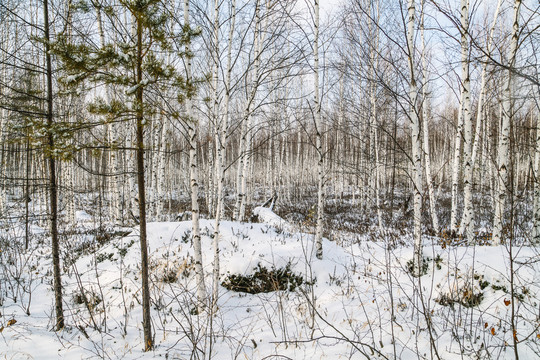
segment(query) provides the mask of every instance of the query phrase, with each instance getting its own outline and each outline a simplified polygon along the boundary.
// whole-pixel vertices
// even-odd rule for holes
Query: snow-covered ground
[[[415,359],[514,358],[511,316],[513,307],[520,359],[536,359],[540,351],[540,259],[538,249],[526,247],[514,248],[514,300],[511,295],[509,251],[508,247],[442,247],[425,238],[426,274],[420,278],[412,278],[407,270],[413,247],[393,244],[410,243],[407,237],[397,240],[382,234],[377,241],[342,238],[333,241],[323,240],[324,260],[314,258],[313,235],[302,232],[267,209],[256,209],[261,223],[221,222],[221,282],[231,274],[252,275],[259,266],[270,269],[288,267],[305,280],[296,290],[251,294],[231,291],[221,286],[217,313],[210,317],[207,313],[196,314],[194,303],[195,286],[189,221],[148,223],[152,303],[152,319],[156,348],[144,354],[141,323],[139,246],[137,228],[118,230],[93,251],[96,238],[91,230],[95,219],[85,212],[77,212],[78,230],[65,237],[62,244],[66,257],[63,276],[66,328],[59,332],[52,331],[53,297],[49,240],[43,236],[36,237],[27,252],[13,245],[22,238],[22,229],[16,223],[2,230],[0,289],[0,359],[87,359],[96,358],[119,359],[359,359],[364,358]],[[206,289],[211,290],[213,220],[201,220]],[[44,231],[38,227],[33,227],[34,235]]]

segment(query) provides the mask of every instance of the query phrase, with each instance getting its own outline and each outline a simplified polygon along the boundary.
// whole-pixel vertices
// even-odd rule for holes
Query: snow
[[[390,241],[323,241],[324,260],[314,258],[313,234],[294,231],[294,227],[268,209],[260,207],[254,210],[262,223],[220,222],[221,282],[230,274],[252,275],[258,265],[279,268],[289,265],[293,272],[300,275],[309,283],[292,292],[280,291],[252,295],[230,291],[220,286],[217,316],[193,315],[195,286],[192,261],[193,249],[190,239],[191,225],[190,221],[149,223],[147,227],[150,259],[153,328],[156,346],[150,353],[143,352],[138,228],[126,229],[96,251],[79,252],[76,247],[90,240],[87,233],[74,234],[62,246],[74,260],[73,265],[63,264],[64,305],[67,327],[58,333],[52,331],[53,300],[50,252],[46,238],[30,252],[19,256],[24,274],[21,283],[32,290],[32,296],[5,297],[0,309],[0,358],[17,359],[76,359],[103,358],[148,359],[159,358],[182,359],[193,358],[193,342],[208,355],[211,349],[213,359],[335,359],[378,358],[370,351],[371,346],[387,357],[405,359],[431,358],[429,333],[418,296],[420,290],[433,325],[434,341],[442,359],[459,359],[477,354],[481,357],[513,358],[513,350],[504,344],[513,342],[509,322],[510,312],[508,248],[504,247],[442,247],[425,242],[424,255],[429,258],[427,273],[419,279],[411,277],[406,270],[408,261],[412,258],[412,246],[389,246]],[[538,252],[536,248],[520,247],[515,264],[516,292],[521,295],[516,301],[519,313],[518,335],[520,356],[525,359],[536,358],[539,350],[537,310],[540,292]],[[213,220],[201,220],[202,247],[207,290],[211,291]],[[469,285],[474,293],[483,293],[479,306],[469,307],[456,303],[451,307],[437,303],[443,295],[457,301]],[[82,210],[75,212],[78,222],[91,222],[93,216]],[[91,311],[77,299],[81,285],[85,290]],[[18,286],[14,278],[4,277],[0,290]],[[174,282],[163,281],[166,274],[173,272],[179,278]],[[469,353],[464,355],[460,351],[460,342],[468,346]],[[211,346],[205,331],[215,334]],[[10,318],[18,322],[7,327]],[[94,323],[105,331],[94,330]],[[31,315],[25,315],[29,303]]]
[[[75,212],[75,219],[78,221],[88,221],[92,220],[92,216],[85,211],[84,210],[80,210]]]
[[[276,214],[269,208],[259,206],[253,209],[253,214],[258,217],[260,222],[266,223],[274,227],[281,229],[290,228],[290,225],[283,219]]]

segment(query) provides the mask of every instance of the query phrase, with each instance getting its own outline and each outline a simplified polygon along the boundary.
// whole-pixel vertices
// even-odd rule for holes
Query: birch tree
[[[199,188],[197,154],[197,145],[198,123],[193,114],[193,107],[192,94],[188,92],[185,105],[186,109],[186,123],[188,128],[189,146],[190,189],[191,191],[192,235],[194,250],[195,272],[197,287],[197,305],[199,313],[204,309],[204,305],[206,301],[206,288],[204,278],[204,272],[202,256],[200,227],[199,222],[200,213],[198,199]],[[186,84],[188,88],[192,88],[192,78],[191,41],[188,39],[185,46],[186,60]],[[184,0],[184,26],[190,30],[190,15],[189,0]]]
[[[515,0],[513,7],[512,28],[510,40],[510,45],[508,57],[508,74],[504,86],[503,93],[501,126],[499,132],[499,142],[497,152],[497,190],[493,226],[493,245],[499,245],[502,240],[502,236],[504,211],[509,183],[508,182],[508,172],[510,164],[510,154],[509,150],[510,144],[510,131],[511,121],[513,114],[512,103],[513,85],[513,73],[516,63],[516,58],[518,49],[519,31],[519,19],[520,9],[522,2],[521,0]]]
[[[318,175],[317,198],[317,217],[315,237],[316,257],[321,260],[323,256],[322,236],[323,234],[324,208],[324,156],[322,142],[322,135],[321,108],[319,92],[319,0],[314,0],[314,9],[315,13],[314,20],[314,43],[313,43],[314,59],[314,114],[316,137],[316,148],[318,156],[317,171]]]
[[[225,168],[227,132],[229,116],[232,63],[232,45],[234,33],[236,16],[236,0],[232,0],[231,6],[230,25],[228,43],[226,71],[225,88],[225,105],[223,117],[217,122],[215,130],[216,154],[216,174],[217,186],[216,195],[217,199],[215,212],[214,241],[217,244],[215,248],[219,247],[220,229],[220,224],[224,209],[224,202]],[[217,286],[219,281],[219,267],[215,274],[213,294],[214,306],[217,300],[218,292]],[[219,252],[215,252],[215,256],[219,258]],[[216,34],[219,27],[216,26]],[[216,10],[216,17],[219,14]],[[216,8],[217,10],[217,0],[216,2]],[[259,6],[257,1],[257,7]]]
[[[440,230],[438,217],[436,209],[436,202],[431,169],[431,157],[429,131],[429,126],[428,109],[429,105],[428,98],[428,86],[429,82],[425,38],[425,0],[422,0],[420,27],[420,32],[422,47],[421,59],[422,63],[422,80],[423,78],[422,95],[423,102],[422,106],[423,134],[424,140],[423,144],[425,167],[426,183],[427,183],[431,217],[433,228],[437,234]]]
[[[413,183],[414,229],[413,238],[414,236],[414,246],[413,271],[416,276],[421,276],[423,258],[422,251],[421,226],[422,190],[422,171],[421,148],[420,127],[417,109],[417,101],[418,93],[416,80],[414,55],[415,51],[414,40],[415,12],[415,0],[409,0],[408,3],[407,29],[406,28],[409,71],[409,117],[411,124],[412,150],[413,174]]]
[[[215,169],[209,168],[214,171],[212,177],[222,171],[222,149],[219,143],[220,131],[219,97],[218,80],[219,82],[219,58],[220,54],[219,37],[219,27],[220,23],[219,18],[220,0],[215,0],[214,7],[214,26],[213,30],[214,40],[213,59],[214,63],[213,72],[213,110],[215,133],[216,152],[215,163]],[[213,241],[213,250],[214,258],[213,262],[212,303],[212,312],[217,311],[217,302],[219,294],[219,277],[220,269],[219,246],[219,224],[222,208],[221,194],[223,183],[217,179],[217,203],[215,207],[215,212],[216,216],[215,223],[215,231]],[[212,212],[214,209],[210,206],[208,211]]]
[[[373,40],[373,44],[370,51],[370,105],[371,109],[370,140],[370,159],[375,166],[375,176],[372,176],[373,182],[372,186],[375,195],[375,199],[378,225],[380,230],[382,230],[382,214],[380,196],[380,175],[378,134],[378,129],[379,125],[378,120],[377,97],[377,88],[376,75],[379,59],[378,52],[379,54],[379,1],[376,1],[375,6],[375,13],[369,23],[370,35]]]
[[[254,38],[253,47],[253,68],[246,71],[246,74],[249,78],[249,84],[247,90],[246,106],[243,115],[241,127],[241,134],[239,150],[239,160],[237,174],[237,196],[233,214],[234,219],[240,221],[244,221],[247,190],[247,175],[250,163],[249,164],[250,157],[249,150],[251,141],[250,136],[256,97],[260,84],[260,68],[263,39],[261,33],[262,22],[261,19],[261,0],[257,0],[255,7]]]
[[[473,166],[472,162],[473,136],[473,127],[471,113],[470,82],[469,55],[469,0],[461,0],[461,24],[460,28],[461,38],[461,59],[462,73],[461,77],[462,85],[462,112],[464,128],[464,146],[463,156],[465,161],[464,166],[464,208],[462,224],[459,233],[465,235],[468,241],[472,243],[474,236],[474,217],[472,199]]]
[[[465,173],[464,204],[464,210],[460,232],[461,234],[465,234],[469,243],[473,241],[474,233],[473,234],[474,224],[474,213],[472,203],[472,187],[474,171],[480,140],[480,131],[482,124],[482,119],[484,112],[484,100],[486,89],[488,57],[491,57],[491,45],[494,31],[501,5],[502,0],[498,0],[494,13],[492,23],[486,39],[486,53],[484,61],[482,65],[481,78],[477,108],[475,131],[470,137],[466,134],[468,130],[472,131],[472,120],[469,115],[470,126],[469,130],[465,125],[465,142],[472,142],[472,146],[470,150],[467,146],[465,149],[470,151],[470,157],[466,156]],[[468,106],[470,106],[470,97]],[[471,138],[474,134],[474,139]],[[462,25],[463,28],[463,20]]]
[[[533,221],[533,240],[534,244],[540,244],[540,109],[539,107],[536,122],[536,134],[534,164],[534,176],[535,180],[534,187],[534,198]]]

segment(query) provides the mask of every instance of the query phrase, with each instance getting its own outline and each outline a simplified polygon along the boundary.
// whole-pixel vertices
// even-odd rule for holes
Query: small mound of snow
[[[258,217],[259,221],[270,225],[277,228],[284,229],[288,227],[288,222],[276,214],[269,208],[259,206],[254,208],[253,213],[255,215]]]
[[[92,220],[92,216],[85,211],[83,210],[79,210],[75,212],[75,217],[77,221],[87,221]]]

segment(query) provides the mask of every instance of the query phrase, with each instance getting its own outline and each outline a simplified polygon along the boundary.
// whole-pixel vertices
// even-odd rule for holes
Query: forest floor
[[[64,232],[62,244],[65,330],[53,332],[53,296],[49,238],[43,227],[32,225],[30,248],[24,251],[24,225],[17,221],[8,222],[0,231],[0,359],[148,359],[153,358],[176,359],[432,359],[496,359],[515,358],[514,344],[521,359],[536,359],[540,351],[540,248],[525,246],[469,246],[448,244],[437,237],[424,236],[424,276],[411,277],[412,240],[409,234],[392,229],[381,231],[372,228],[362,234],[345,229],[332,232],[330,238],[323,241],[324,258],[319,260],[314,257],[313,236],[308,225],[286,221],[266,208],[257,208],[259,223],[222,221],[220,242],[221,282],[217,311],[213,316],[196,312],[191,221],[148,223],[152,304],[152,321],[156,347],[151,352],[143,353],[142,312],[140,301],[140,251],[137,227],[104,229],[96,226],[96,218],[83,211],[77,211],[77,225]],[[207,289],[211,291],[213,219],[201,220],[203,257]],[[510,259],[514,270],[510,277]]]

